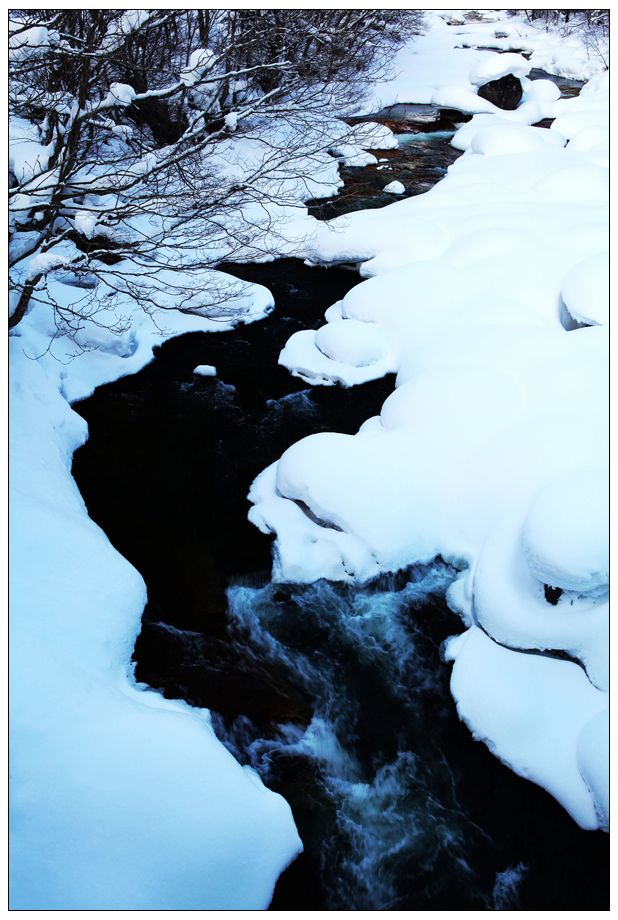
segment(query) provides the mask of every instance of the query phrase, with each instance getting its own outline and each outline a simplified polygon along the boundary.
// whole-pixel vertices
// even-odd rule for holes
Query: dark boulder
[[[512,110],[516,109],[520,102],[523,94],[522,85],[519,79],[510,73],[498,79],[493,80],[479,87],[478,92],[478,96],[492,103],[503,110]]]

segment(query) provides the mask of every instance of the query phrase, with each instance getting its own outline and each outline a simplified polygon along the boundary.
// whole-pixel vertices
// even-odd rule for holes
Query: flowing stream
[[[102,387],[75,408],[89,423],[90,439],[74,456],[73,473],[91,515],[146,579],[149,599],[135,649],[136,678],[169,696],[211,709],[216,734],[241,762],[250,765],[290,802],[305,850],[279,879],[271,909],[603,909],[607,901],[607,836],[581,831],[549,795],[510,772],[460,724],[448,688],[450,669],[439,656],[442,640],[464,628],[446,606],[443,595],[455,572],[439,559],[358,588],[321,581],[309,586],[270,583],[270,540],[247,522],[247,492],[254,477],[299,438],[324,429],[354,433],[365,419],[377,413],[394,384],[393,376],[352,389],[309,387],[277,365],[278,354],[293,331],[321,326],[324,310],[360,281],[351,270],[312,268],[290,258],[263,265],[225,266],[238,277],[266,284],[275,294],[276,310],[263,321],[222,334],[194,333],[164,343],[143,371]],[[345,211],[379,197],[386,182],[404,175],[411,195],[425,188],[409,187],[419,172],[436,180],[457,154],[449,146],[449,128],[413,133],[394,154],[350,180]],[[191,370],[201,362],[217,366],[217,378],[195,377]],[[313,204],[320,216],[332,216],[341,205],[332,201]]]

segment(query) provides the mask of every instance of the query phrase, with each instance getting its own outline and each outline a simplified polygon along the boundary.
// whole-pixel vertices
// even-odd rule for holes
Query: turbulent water
[[[245,716],[230,721],[214,718],[219,734],[238,759],[255,767],[266,782],[278,785],[281,762],[307,764],[320,775],[316,799],[324,811],[318,823],[307,822],[305,830],[323,838],[318,864],[327,907],[335,909],[387,909],[405,905],[410,899],[410,889],[422,898],[427,876],[434,876],[432,900],[453,891],[453,885],[478,886],[476,873],[466,858],[481,830],[472,825],[458,803],[454,777],[436,742],[442,732],[435,727],[445,712],[446,696],[437,661],[437,643],[429,654],[427,634],[415,624],[415,611],[443,602],[443,592],[455,573],[440,562],[431,568],[409,570],[406,581],[386,580],[370,588],[352,588],[321,581],[309,586],[235,585],[229,589],[230,635],[248,637],[261,659],[283,667],[312,702],[311,721],[306,728],[293,724],[278,725],[273,737],[265,738]]]
[[[454,570],[439,560],[360,587],[320,582],[310,585],[277,585],[269,582],[270,541],[247,522],[246,494],[253,477],[298,439],[321,429],[354,433],[365,418],[376,414],[393,385],[392,377],[356,388],[310,388],[276,365],[279,351],[294,330],[321,326],[324,310],[358,281],[350,271],[310,269],[292,260],[233,269],[239,276],[266,284],[275,294],[277,309],[266,320],[230,333],[188,335],[165,343],[147,369],[102,388],[76,408],[89,422],[90,440],[74,457],[74,474],[92,516],[146,579],[149,599],[135,651],[136,677],[170,696],[211,708],[214,727],[224,744],[289,801],[306,850],[281,877],[271,906],[275,909],[579,909],[606,907],[607,838],[579,830],[553,799],[500,764],[459,722],[448,688],[449,669],[439,654],[444,638],[464,628],[443,601]],[[202,362],[217,366],[218,378],[195,378],[191,369]],[[416,135],[409,154],[428,141]]]

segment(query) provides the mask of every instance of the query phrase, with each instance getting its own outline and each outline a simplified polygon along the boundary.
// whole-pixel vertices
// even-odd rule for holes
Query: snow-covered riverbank
[[[323,329],[298,332],[288,343],[279,360],[309,383],[351,385],[397,371],[397,388],[377,417],[367,420],[356,436],[316,434],[293,447],[252,485],[252,521],[278,536],[274,576],[283,581],[360,580],[440,556],[463,570],[449,592],[449,602],[469,627],[469,633],[447,647],[446,656],[455,661],[452,688],[462,718],[509,766],[553,792],[583,827],[606,826],[608,818],[607,758],[608,520],[607,422],[608,418],[607,254],[608,78],[604,72],[590,81],[577,99],[556,101],[545,81],[524,85],[524,101],[514,112],[476,115],[452,140],[467,152],[449,170],[448,176],[427,194],[381,209],[344,216],[321,230],[306,255],[316,263],[353,262],[370,278],[329,309]],[[525,110],[539,103],[555,117],[550,130],[527,126]],[[471,84],[481,66],[489,78],[502,76],[504,57],[474,63]],[[554,651],[566,652],[577,664],[555,659]],[[521,67],[522,58],[507,55],[508,67]],[[450,97],[464,99],[467,89],[454,87]],[[528,649],[548,653],[531,657]]]
[[[341,222],[339,234],[321,229],[302,205],[282,211],[287,233],[312,261],[364,261],[363,274],[375,275],[329,311],[327,331],[303,338],[304,375],[351,382],[398,369],[398,387],[381,414],[353,438],[334,434],[297,446],[254,487],[254,520],[278,533],[278,573],[299,580],[366,576],[439,553],[467,565],[451,601],[472,626],[447,652],[455,661],[453,689],[462,717],[515,769],[549,788],[584,827],[603,825],[606,813],[603,782],[605,614],[603,591],[603,498],[595,487],[603,478],[605,329],[566,329],[572,319],[602,323],[594,267],[604,250],[606,84],[599,78],[572,104],[543,100],[560,114],[551,132],[491,120],[461,129],[468,152],[431,194]],[[68,405],[102,383],[136,370],[151,359],[153,345],[168,335],[259,319],[273,306],[267,290],[254,285],[229,302],[219,321],[167,311],[163,332],[143,313],[136,314],[121,337],[86,323],[81,344],[88,350],[69,360],[75,344],[57,333],[50,310],[38,303],[11,339],[11,631],[13,908],[266,908],[277,876],[301,848],[289,807],[224,750],[209,727],[207,714],[132,684],[130,659],[145,599],[144,582],[90,520],[70,474],[72,452],[88,437],[84,424]],[[511,750],[486,705],[487,698],[513,706],[507,721],[522,740]],[[505,650],[502,646],[566,650],[586,666]],[[335,161],[322,154],[321,194],[331,194],[338,185]],[[562,521],[542,512],[568,491],[572,500]],[[306,518],[293,500],[302,499],[321,520],[340,526],[342,534]],[[543,582],[565,589],[555,608],[543,601]],[[296,197],[316,196],[316,183],[296,182]],[[559,476],[572,476],[579,489],[560,488]],[[59,278],[55,282],[67,297],[76,290]],[[448,28],[436,20],[429,37]],[[558,748],[565,769],[555,773]],[[540,719],[539,696],[549,707]],[[423,101],[415,90],[405,101]]]

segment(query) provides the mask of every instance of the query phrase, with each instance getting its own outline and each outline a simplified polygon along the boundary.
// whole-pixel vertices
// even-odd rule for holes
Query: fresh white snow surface
[[[472,85],[479,87],[491,81],[497,80],[507,75],[513,75],[519,78],[526,77],[531,69],[531,64],[522,55],[508,52],[498,55],[491,53],[483,57],[472,67],[468,77]]]
[[[405,193],[405,187],[402,182],[395,180],[385,186],[383,190],[384,192],[389,194],[400,195]]]
[[[478,627],[473,627],[447,645],[446,654],[454,663],[451,685],[460,716],[469,726],[475,736],[488,742],[494,753],[522,775],[542,784],[570,813],[584,829],[597,829],[608,809],[606,780],[589,770],[587,775],[582,772],[578,759],[582,748],[602,775],[602,759],[598,761],[594,723],[607,712],[607,696],[590,685],[581,669],[574,663],[511,651],[494,642]],[[585,744],[589,734],[593,736],[592,744]]]
[[[561,293],[563,301],[570,315],[577,321],[588,325],[593,324],[606,325],[609,321],[609,255],[607,252],[589,257],[574,265],[564,279]]]
[[[607,574],[608,337],[607,332],[607,166],[608,80],[603,72],[589,81],[580,98],[558,101],[549,87],[529,91],[515,113],[481,114],[462,127],[453,142],[466,152],[431,191],[375,211],[354,212],[321,227],[306,249],[308,260],[317,264],[358,263],[366,280],[327,311],[325,328],[295,334],[285,346],[279,361],[309,382],[350,386],[377,377],[379,369],[397,372],[396,388],[376,418],[367,420],[356,436],[321,432],[295,444],[253,482],[251,521],[275,537],[274,579],[309,582],[319,578],[363,582],[381,573],[440,556],[462,570],[448,592],[448,602],[471,628],[470,641],[458,644],[452,688],[462,719],[514,770],[547,788],[586,829],[607,824],[607,763],[600,712],[607,706],[608,611]],[[530,127],[532,105],[558,116],[551,130]],[[560,589],[555,606],[545,597],[545,585]],[[440,39],[440,28],[417,43],[419,48]],[[564,305],[587,329],[564,321]],[[553,651],[569,654],[571,662],[555,660]]]
[[[207,377],[208,376],[217,376],[217,370],[215,366],[209,365],[197,365],[193,370],[194,375]]]
[[[19,909],[266,909],[278,875],[302,848],[288,804],[267,789],[250,769],[241,767],[214,736],[207,711],[169,700],[133,682],[130,661],[147,593],[141,576],[112,546],[103,532],[91,521],[70,473],[72,452],[87,439],[87,426],[66,401],[87,396],[97,385],[138,370],[151,359],[153,346],[168,336],[198,329],[214,331],[263,316],[273,304],[266,289],[248,284],[217,320],[167,311],[157,319],[140,312],[130,316],[127,331],[119,336],[87,323],[83,334],[91,341],[98,330],[100,348],[75,356],[76,344],[62,336],[50,345],[51,312],[38,303],[10,337],[11,386],[10,575],[11,605],[10,639],[11,809],[11,908]],[[67,286],[67,296],[79,290]]]

